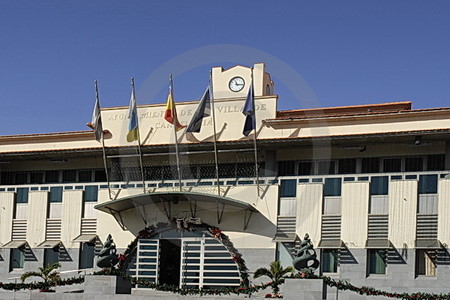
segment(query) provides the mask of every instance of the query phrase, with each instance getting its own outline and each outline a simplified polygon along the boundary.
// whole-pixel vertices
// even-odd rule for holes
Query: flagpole
[[[216,171],[217,187],[218,196],[221,196],[220,187],[219,169],[218,164],[218,156],[217,145],[216,132],[215,111],[214,105],[213,88],[212,75],[212,71],[210,71],[210,91],[211,106],[211,110],[213,125],[213,139],[214,147],[215,167]]]
[[[172,74],[169,74],[170,94],[171,92],[172,102],[172,115],[174,118],[173,122],[173,126],[175,138],[176,155],[177,169],[179,185],[179,190],[182,191],[182,187],[180,170],[179,153],[177,135],[177,127],[178,121],[177,116],[174,112],[175,104],[174,106],[174,102],[173,83]]]
[[[143,189],[144,195],[146,191],[145,186],[145,180],[143,168],[143,158],[141,150],[141,146],[140,133],[139,127],[138,125],[137,131],[138,151],[140,164],[141,176],[143,185]],[[135,90],[134,77],[131,78],[132,92],[135,99]],[[137,121],[139,118],[137,112],[137,104],[136,106],[136,115]],[[136,101],[136,99],[133,100]]]
[[[105,148],[104,138],[103,127],[102,129],[101,136],[102,148],[103,156],[103,160],[106,177],[108,189],[109,199],[112,199],[111,192],[109,177],[107,165],[106,151]],[[96,95],[96,99],[99,103],[99,98],[98,85],[97,80],[94,81],[95,87]],[[100,115],[100,110],[99,113]]]
[[[254,124],[253,123],[254,133],[254,147],[255,167],[255,172],[257,188],[257,192],[258,198],[260,195],[259,183],[258,164],[257,144],[257,137],[256,118],[256,108],[255,103],[254,90],[253,89],[252,96],[252,104],[254,112],[254,116],[253,120]],[[251,88],[254,88],[253,75],[253,66],[251,69]]]

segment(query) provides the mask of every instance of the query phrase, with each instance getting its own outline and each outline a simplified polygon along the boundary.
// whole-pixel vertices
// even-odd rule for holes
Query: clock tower
[[[251,68],[238,65],[225,70],[221,67],[216,67],[212,68],[213,94],[215,99],[240,98],[245,98],[247,95],[249,87],[251,83]],[[270,77],[270,74],[265,71],[265,63],[257,63],[253,65],[254,94],[256,97],[260,96],[273,95],[273,88],[274,84]]]

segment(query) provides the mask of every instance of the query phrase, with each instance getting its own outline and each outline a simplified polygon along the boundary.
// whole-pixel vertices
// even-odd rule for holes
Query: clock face
[[[231,79],[229,83],[229,87],[231,91],[237,92],[241,91],[244,87],[245,86],[245,82],[243,78],[241,77],[235,77]]]

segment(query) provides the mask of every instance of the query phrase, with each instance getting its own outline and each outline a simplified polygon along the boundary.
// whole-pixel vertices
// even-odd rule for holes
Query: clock
[[[245,82],[243,78],[238,76],[233,78],[232,78],[229,83],[229,89],[234,92],[238,92],[242,90],[244,88],[245,84]]]

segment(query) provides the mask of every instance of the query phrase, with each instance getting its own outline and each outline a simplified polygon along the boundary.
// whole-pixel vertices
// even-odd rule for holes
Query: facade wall
[[[206,201],[198,205],[198,216],[206,223],[221,228],[243,255],[251,272],[279,258],[282,246],[285,258],[308,232],[315,247],[327,240],[343,240],[345,248],[320,250],[322,254],[332,251],[338,252],[339,268],[332,276],[350,281],[356,285],[367,285],[395,291],[444,291],[446,287],[445,277],[450,275],[447,247],[450,243],[450,184],[445,166],[449,164],[448,129],[450,109],[385,112],[379,115],[366,112],[358,114],[309,115],[278,120],[277,96],[266,92],[265,87],[273,84],[263,64],[256,64],[254,69],[256,133],[261,145],[260,163],[266,162],[258,187],[254,175],[241,165],[253,163],[253,136],[243,137],[242,130],[245,118],[242,108],[246,100],[247,88],[235,94],[228,90],[229,79],[240,75],[248,84],[251,79],[251,69],[240,66],[226,70],[213,68],[217,141],[220,148],[219,164],[235,168],[220,179],[220,196],[246,203],[256,210],[250,217],[240,209],[227,208],[222,215],[218,203]],[[144,193],[143,185],[129,169],[137,169],[137,157],[131,154],[137,143],[128,143],[125,138],[128,126],[127,107],[102,108],[103,127],[109,131],[105,137],[111,173],[116,172],[109,194],[105,180],[92,179],[97,172],[103,170],[101,144],[96,141],[92,132],[65,133],[7,137],[0,137],[1,175],[14,177],[29,176],[20,183],[1,183],[0,192],[0,281],[6,281],[26,271],[35,270],[43,265],[45,250],[36,247],[46,240],[61,240],[65,251],[61,261],[63,270],[77,270],[80,265],[80,242],[72,241],[81,234],[97,235],[101,243],[111,234],[119,250],[123,250],[145,226],[167,221],[168,215],[161,204],[136,205],[119,213],[96,211],[93,206]],[[164,176],[165,167],[170,170],[175,166],[173,127],[163,119],[165,104],[139,105],[138,111],[145,167],[157,169],[161,173],[151,175],[145,188],[146,193],[179,191],[177,176]],[[211,118],[204,118],[201,133],[180,132],[178,136],[184,167],[189,167],[190,179],[182,178],[184,191],[217,195],[215,176],[207,175],[213,166],[212,137],[213,131]],[[437,250],[436,274],[427,276],[417,275],[416,254],[422,250]],[[10,241],[25,240],[29,243],[23,268],[10,271],[12,250],[6,246]],[[369,274],[369,254],[374,250],[386,251],[387,266],[384,274]],[[417,240],[425,234],[418,228],[428,221],[429,238],[443,243],[441,248],[416,249]],[[393,247],[368,246],[375,225],[368,223],[375,216],[382,220],[378,235],[389,241]],[[189,122],[197,106],[197,101],[177,102],[177,109],[182,125]],[[173,203],[170,218],[185,218],[192,215],[188,203]],[[59,178],[31,180],[33,173],[57,171]],[[379,186],[380,190],[372,189],[375,177],[386,177],[388,186]],[[286,245],[273,241],[286,233],[296,235],[296,240],[283,241]],[[51,202],[54,187],[62,188],[62,199]],[[85,199],[90,185],[98,189],[95,199]],[[29,188],[28,198],[17,201],[20,188]],[[390,160],[400,159],[398,169],[390,170]],[[351,170],[345,170],[345,159],[355,159]],[[73,171],[76,177],[64,181],[64,171]],[[312,170],[299,170],[302,162],[311,163]],[[416,137],[423,133],[423,143],[416,144]],[[86,170],[88,178],[80,179],[81,173]],[[372,201],[375,196],[380,199],[376,207]],[[21,159],[12,159],[11,154],[19,155]],[[431,168],[432,158],[439,161]]]

